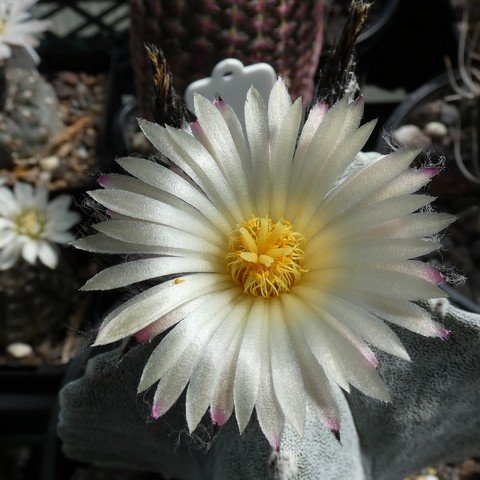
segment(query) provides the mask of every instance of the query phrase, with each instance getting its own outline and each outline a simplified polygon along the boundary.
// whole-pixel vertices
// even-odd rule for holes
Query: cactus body
[[[29,70],[18,68],[8,68],[5,73],[6,83],[6,93],[3,107],[0,111],[0,149],[8,159],[21,159],[28,158],[39,152],[61,129],[62,125],[59,114],[59,104],[54,90],[41,76],[35,69]],[[0,166],[5,166],[5,159],[0,158]]]
[[[236,57],[246,65],[258,62],[269,62],[280,75],[284,77],[294,97],[302,95],[307,102],[312,97],[313,81],[321,50],[323,35],[323,0],[200,0],[195,2],[158,0],[130,0],[132,21],[131,34],[131,45],[134,70],[142,113],[151,117],[152,101],[152,77],[149,63],[143,44],[150,43],[161,48],[172,71],[176,90],[182,94],[187,85],[197,79],[210,76],[212,68],[223,58]]]

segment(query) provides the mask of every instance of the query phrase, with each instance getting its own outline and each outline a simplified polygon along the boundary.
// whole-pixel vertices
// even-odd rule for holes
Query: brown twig
[[[355,63],[355,43],[365,24],[370,5],[363,0],[352,0],[348,19],[337,44],[328,59],[323,69],[319,70],[317,74],[318,78],[315,89],[314,98],[314,102],[321,100],[332,105],[346,94],[354,77]]]
[[[181,127],[185,120],[190,121],[194,119],[193,115],[187,108],[184,102],[177,94],[173,86],[172,75],[169,69],[164,55],[162,50],[153,45],[145,45],[147,53],[152,68],[154,93],[153,98],[153,114],[155,122],[163,126],[167,124],[176,127]]]

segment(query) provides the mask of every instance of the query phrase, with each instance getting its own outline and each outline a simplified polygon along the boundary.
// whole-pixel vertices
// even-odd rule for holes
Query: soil
[[[14,170],[0,169],[0,176],[5,176],[8,184],[13,184],[16,179],[35,184],[46,183],[50,190],[82,188],[90,186],[94,183],[94,177],[99,169],[99,160],[97,150],[97,142],[100,132],[102,116],[105,108],[107,79],[104,74],[93,75],[68,71],[62,71],[54,74],[51,83],[59,99],[61,119],[65,127],[56,137],[51,139],[43,150],[31,158],[14,159]]]
[[[83,346],[86,331],[92,318],[93,293],[79,293],[79,289],[96,271],[96,265],[86,253],[64,247],[61,254],[61,260],[57,269],[53,270],[38,265],[34,266],[23,263],[3,272],[0,278],[0,365],[20,366],[67,364]],[[32,352],[17,359],[10,353],[12,344],[19,342],[31,346]]]
[[[446,96],[419,106],[405,119],[404,124],[410,124],[420,128],[427,141],[427,145],[420,145],[425,139],[418,140],[418,146],[428,149],[431,153],[422,155],[420,163],[437,162],[441,156],[445,157],[445,171],[433,179],[428,189],[430,194],[439,197],[434,204],[437,211],[451,213],[458,216],[458,220],[449,227],[443,239],[444,250],[434,253],[426,258],[431,264],[444,264],[447,270],[454,269],[467,278],[466,283],[457,287],[459,291],[475,302],[480,303],[480,187],[466,178],[460,170],[455,161],[454,148],[454,137],[457,133],[457,127],[459,119],[462,126],[461,137],[461,147],[462,157],[467,168],[474,173],[476,168],[472,161],[472,115],[473,103],[469,101],[445,101],[452,97],[448,94]],[[446,128],[446,134],[439,137],[429,136],[427,125],[431,122],[441,122]],[[415,146],[415,141],[408,146]]]
[[[404,480],[480,480],[480,464],[478,460],[470,459],[459,465],[447,465],[437,468],[439,469],[431,468],[426,469],[417,476],[409,477]]]
[[[351,0],[327,0],[326,19],[326,29],[324,42],[327,49],[330,49],[339,38],[348,17]],[[388,2],[388,0],[375,0],[370,3],[372,3],[367,20],[367,24],[364,31],[368,29],[371,24],[375,23]]]

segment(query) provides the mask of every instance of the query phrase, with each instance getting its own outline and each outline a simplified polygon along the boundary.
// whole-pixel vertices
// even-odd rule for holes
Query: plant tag
[[[230,58],[222,61],[217,64],[212,71],[211,77],[198,80],[190,84],[187,88],[185,94],[185,100],[188,108],[194,113],[194,107],[193,94],[195,91],[209,99],[213,100],[217,94],[228,104],[234,109],[242,125],[245,125],[244,116],[244,106],[248,89],[253,85],[259,92],[267,104],[270,92],[277,78],[275,71],[268,63],[259,63],[251,65],[245,67],[242,62],[236,59]]]

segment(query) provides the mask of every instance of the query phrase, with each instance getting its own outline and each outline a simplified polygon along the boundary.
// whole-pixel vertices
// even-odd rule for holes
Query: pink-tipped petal
[[[356,107],[362,106],[364,103],[364,97],[365,96],[361,95],[354,100],[353,105]]]
[[[108,184],[109,180],[109,176],[105,174],[101,174],[97,179],[97,183],[101,186],[104,186]]]
[[[431,178],[435,176],[441,172],[441,168],[437,167],[426,167],[421,170],[422,174],[427,176],[427,177]]]
[[[326,102],[320,101],[314,105],[314,108],[318,110],[323,117],[328,111],[329,109],[329,106]]]
[[[203,135],[203,130],[198,120],[197,120],[190,122],[190,124],[189,125],[194,135]]]
[[[333,418],[329,418],[326,422],[326,427],[331,431],[340,431],[340,422],[336,419]]]
[[[162,416],[164,412],[160,404],[159,403],[155,403],[152,405],[151,414],[151,418],[152,420],[156,420]]]
[[[281,438],[280,436],[276,436],[273,438],[272,447],[274,448],[275,452],[279,453],[281,448]]]
[[[134,336],[137,343],[141,344],[149,342],[155,335],[153,325],[154,327],[154,323],[153,323],[144,328],[137,332]]]
[[[427,278],[428,280],[436,285],[443,283],[444,279],[444,277],[441,272],[437,269],[433,267],[429,268],[429,269],[427,273],[428,277]]]
[[[216,97],[213,102],[214,105],[217,109],[221,111],[225,108],[226,104],[224,100],[220,97]]]
[[[228,418],[224,411],[219,410],[221,409],[214,408],[210,409],[210,413],[212,422],[218,426],[222,426],[227,422]]]
[[[437,333],[440,338],[444,339],[444,340],[449,338],[452,332],[449,330],[445,328],[440,328]]]
[[[376,369],[378,366],[378,361],[375,355],[370,351],[366,351],[368,352],[364,352],[364,355],[372,367]]]
[[[107,215],[114,218],[118,216],[119,214],[116,212],[112,210],[108,209],[106,209],[105,212]]]

